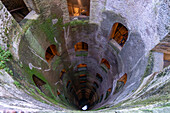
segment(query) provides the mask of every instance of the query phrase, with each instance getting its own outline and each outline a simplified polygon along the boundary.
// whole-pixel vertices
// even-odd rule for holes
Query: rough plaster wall
[[[101,18],[102,12],[103,10],[104,12],[106,3],[107,0],[90,0],[90,23],[96,23],[100,25],[101,20],[102,22],[102,16]]]
[[[135,2],[141,7],[137,8],[139,9],[134,10],[136,7],[134,3],[134,0],[133,2],[131,1],[114,1],[108,0],[107,6],[108,8],[107,10],[113,11],[113,10],[118,14],[120,14],[124,19],[125,17],[125,23],[127,23],[128,29],[131,31],[140,33],[141,37],[139,35],[140,40],[144,41],[145,42],[146,50],[145,49],[146,53],[158,42],[159,42],[159,39],[162,36],[167,33],[166,25],[161,23],[166,23],[167,19],[167,8],[164,9],[159,7],[160,4],[157,4],[159,8],[157,9],[164,10],[159,13],[163,17],[159,16],[159,22],[158,22],[155,20],[154,19],[152,20],[152,12],[154,16],[154,13],[150,10],[155,8],[152,7],[156,5],[153,4],[140,1]],[[127,79],[129,80],[124,88],[129,89],[125,91],[120,95],[119,95],[116,103],[117,103],[125,99],[134,92],[131,92],[138,87],[136,86],[139,86],[141,82],[140,81],[142,77],[145,70],[145,68],[147,64],[147,55],[142,56],[144,57],[139,57],[140,59],[134,67],[130,67],[132,70],[127,74],[131,76],[132,77]],[[102,9],[103,8],[104,8],[105,1],[95,1],[95,0],[90,2],[95,3],[97,4],[92,4],[93,9],[92,10],[96,13],[91,13],[92,16],[90,18],[92,19],[89,21],[100,24],[100,20],[101,22],[102,18],[100,18],[102,11],[98,9],[98,7]],[[152,24],[154,23],[159,23],[158,26],[159,28],[159,24],[161,24],[161,28],[157,31],[160,31],[160,33],[158,32],[156,32],[158,34],[155,34],[152,30],[156,30],[155,24]],[[114,6],[117,7],[126,7],[130,8],[128,10],[123,8],[122,9],[122,10],[114,8]],[[6,43],[2,42],[2,45],[6,47],[7,45]],[[167,7],[166,3],[160,6],[163,7]],[[129,41],[129,44],[133,42],[130,41],[129,40],[131,39],[128,39],[127,44],[124,46],[128,45],[128,41]],[[1,16],[5,16],[3,11],[2,9],[0,14],[4,14]],[[10,21],[10,19],[15,21],[11,16],[9,13]],[[8,36],[4,35],[4,31],[0,35],[2,35],[6,37]],[[155,35],[159,35],[160,37],[156,39]],[[143,3],[146,3],[146,9],[144,7]],[[17,45],[14,47],[18,47],[17,46],[18,43],[15,42],[13,43]],[[64,8],[65,6],[65,10],[67,10],[66,5],[63,5]],[[162,57],[160,56],[155,56],[155,58]],[[135,78],[138,81],[133,82]],[[151,12],[148,14],[144,14],[148,12],[146,11]],[[8,27],[8,24],[6,24],[4,25]],[[152,34],[153,32],[154,36],[149,34]],[[1,6],[0,4],[0,10],[1,8],[2,4]],[[0,22],[2,21],[0,17]],[[17,53],[17,49],[16,48],[16,53]],[[93,10],[97,10],[96,12]],[[124,12],[124,10],[126,11],[128,12]],[[130,55],[134,55],[136,54],[132,54]],[[146,19],[151,18],[148,20]],[[3,27],[1,27],[2,29],[3,30]],[[133,6],[133,8],[130,7]],[[140,11],[138,12],[137,10],[138,10]],[[7,23],[9,23],[8,22],[4,22]],[[9,24],[10,27],[11,24]],[[148,27],[151,26],[153,26],[152,27]],[[123,50],[126,52],[125,50],[127,49]],[[133,58],[134,57],[130,58],[133,59]],[[135,63],[136,62],[132,63],[135,64]],[[44,3],[43,6],[45,3],[44,1]],[[112,2],[112,7],[111,5]],[[48,15],[48,10],[47,13]],[[11,23],[11,21],[9,22],[10,23]],[[18,23],[17,26],[18,28]],[[150,28],[154,27],[151,29]],[[147,33],[148,35],[145,34]],[[9,35],[12,36],[14,35]],[[138,40],[133,40],[136,41]],[[125,63],[128,64],[130,63]],[[158,70],[160,69],[155,69]],[[112,101],[111,104],[113,103]],[[133,14],[134,12],[134,16]],[[153,23],[151,23],[152,22],[153,21]]]
[[[22,30],[18,23],[15,20],[12,16],[7,10],[4,5],[3,5],[1,1],[0,2],[0,46],[1,46],[6,49],[7,49],[7,45],[10,45],[10,49],[14,57],[14,58],[19,59],[18,53],[20,38],[21,38],[20,35],[19,35]]]
[[[114,111],[122,113],[131,112],[147,112],[147,109],[149,112],[158,113],[168,113],[170,109],[170,107],[168,106],[170,103],[170,96],[169,92],[170,82],[170,66],[163,70],[155,73],[155,72],[151,74],[144,78],[143,79],[140,85],[137,90],[134,90],[130,93],[127,94],[129,95],[125,98],[120,96],[124,96],[121,94],[117,100],[121,99],[119,98],[129,99],[129,100],[123,103],[119,108],[121,110],[116,111],[116,110]],[[112,108],[108,108],[112,111]],[[111,106],[115,107],[112,105],[111,105]],[[133,108],[130,107],[134,106],[133,107]],[[160,107],[163,106],[165,107]]]
[[[23,0],[27,7],[29,11],[33,11],[32,10],[36,11],[36,13],[40,13],[40,9],[38,8],[36,2],[35,4],[35,0]]]
[[[163,57],[164,59],[164,54],[163,53],[153,52],[154,60],[154,65],[153,72],[157,72],[163,69],[164,63]]]
[[[104,17],[102,17],[101,12],[102,12],[101,8],[105,7],[105,11],[110,11],[122,16],[124,18],[125,18],[127,25],[130,31],[135,32],[139,32],[141,35],[142,39],[144,42],[146,47],[146,51],[148,51],[152,49],[159,41],[161,39],[165,36],[166,36],[169,31],[168,30],[168,22],[169,18],[168,7],[168,1],[166,0],[156,0],[150,1],[142,0],[134,1],[120,0],[122,1],[114,0],[107,0],[106,4],[103,0],[102,1],[92,0],[91,3],[91,13],[90,22],[93,22],[99,24]]]
[[[101,31],[103,31],[101,34],[106,38],[108,38],[110,32],[113,24],[116,22],[119,22],[123,24],[127,27],[129,31],[129,35],[127,40],[125,44],[120,53],[120,55],[122,58],[124,65],[124,72],[128,72],[135,68],[136,65],[139,60],[140,59],[150,51],[155,45],[159,43],[162,38],[167,35],[168,31],[168,19],[169,21],[168,12],[168,4],[166,0],[162,1],[156,0],[158,1],[143,1],[145,0],[132,1],[122,0],[124,1],[107,0],[104,12],[103,12],[101,16],[96,13],[93,14],[94,17],[99,17],[95,19],[96,23],[98,23],[101,21]]]
[[[50,15],[54,16],[50,13],[52,12],[50,9],[51,7],[56,6],[61,8],[63,12],[63,22],[65,23],[70,21],[69,16],[67,4],[67,0],[35,0],[36,6],[37,4],[38,9],[40,9],[40,13],[44,15],[46,17],[50,16]]]
[[[124,70],[126,73],[134,69],[137,64],[140,60],[141,58],[145,56],[145,45],[141,38],[140,34],[138,33],[132,33],[129,35],[129,39],[124,46],[120,53],[119,53],[121,57],[125,67]]]

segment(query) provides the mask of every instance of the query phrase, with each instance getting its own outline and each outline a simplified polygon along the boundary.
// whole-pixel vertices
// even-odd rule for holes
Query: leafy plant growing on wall
[[[9,50],[6,51],[4,50],[0,47],[0,69],[3,69],[11,75],[13,75],[12,69],[11,71],[8,67],[7,68],[6,62],[10,61],[10,59],[12,56]]]

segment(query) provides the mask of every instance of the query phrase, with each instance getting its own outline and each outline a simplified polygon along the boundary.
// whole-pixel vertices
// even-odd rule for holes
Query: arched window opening
[[[95,81],[93,84],[95,88],[99,88],[99,86]]]
[[[59,90],[57,90],[57,95],[60,96],[61,94]]]
[[[60,74],[60,78],[62,81],[63,77],[63,76],[66,71],[67,70],[63,69],[62,70]]]
[[[164,68],[170,65],[170,54],[164,53]]]
[[[29,11],[25,4],[23,0],[1,0],[4,5],[11,14],[15,19],[18,23],[22,21],[24,18],[29,12]]]
[[[66,97],[65,98],[66,102],[70,103],[69,99]]]
[[[73,90],[73,85],[70,89],[70,92],[74,91]]]
[[[99,104],[103,99],[103,93],[100,97]]]
[[[110,66],[109,62],[105,59],[103,58],[101,62],[101,66],[104,70],[104,71],[108,72],[110,68]]]
[[[83,89],[88,88],[84,85],[80,87],[82,88],[80,89]]]
[[[88,44],[84,42],[79,42],[73,47],[75,47],[75,51],[88,51]]]
[[[123,47],[128,37],[128,30],[125,26],[120,23],[115,23],[112,28],[110,35],[110,39],[114,39],[121,47]]]
[[[97,73],[96,76],[96,77],[100,82],[100,84],[103,80],[102,76],[101,75]]]
[[[48,63],[50,62],[55,55],[59,56],[59,54],[55,45],[50,45],[47,49],[45,55],[45,57]]]
[[[99,98],[98,98],[95,103],[97,103],[95,104],[99,103]]]
[[[113,94],[115,94],[121,90],[124,86],[126,84],[127,78],[127,74],[125,73],[117,82],[117,84],[115,90]]]
[[[75,19],[73,18],[78,17],[78,19],[88,19],[88,17],[90,13],[90,0],[67,0],[69,14],[71,19]]]
[[[35,84],[42,92],[42,86],[46,84],[46,82],[45,82],[35,75],[32,76],[32,77]]]
[[[77,70],[80,71],[87,70],[87,65],[85,64],[80,64],[77,66]]]
[[[127,78],[127,74],[126,73],[117,81],[122,82],[125,84],[126,84]]]
[[[110,88],[109,88],[106,93],[105,99],[103,100],[106,100],[109,96],[111,93],[112,89]]]
[[[81,75],[79,75],[79,79],[82,80],[86,80],[87,79],[87,75],[83,74]]]
[[[94,94],[94,92],[92,90],[90,93],[89,100],[91,100],[93,98]]]
[[[80,83],[81,85],[86,84],[87,81],[80,81]]]
[[[67,88],[70,86],[71,82],[71,80],[69,80],[66,85],[66,89]]]
[[[92,86],[92,87],[94,91],[95,92],[96,92],[96,88]]]

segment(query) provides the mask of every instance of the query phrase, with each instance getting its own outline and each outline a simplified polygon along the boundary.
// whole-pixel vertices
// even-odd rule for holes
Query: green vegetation
[[[49,85],[47,81],[44,77],[42,73],[41,73],[35,69],[34,68],[31,70],[30,71],[29,67],[23,64],[23,69],[26,70],[24,71],[30,75],[26,77],[28,78],[26,79],[31,80],[32,83],[34,83],[32,79],[32,75],[34,74],[38,77],[45,82],[46,82],[46,85],[44,85],[45,90],[49,92],[48,96],[47,96],[43,93],[36,87],[36,91],[34,88],[25,87],[27,88],[27,92],[28,90],[32,96],[36,99],[44,103],[47,103],[39,97],[36,93],[38,92],[38,94],[39,94],[45,98],[46,99],[55,104],[58,104],[58,100],[56,100],[56,98],[52,91],[50,86]]]
[[[144,110],[140,110],[146,113],[153,113],[153,111],[148,109],[142,109]]]
[[[15,86],[18,86],[16,87],[21,88],[22,87],[20,83],[18,81],[14,81]]]
[[[27,78],[27,80],[31,80],[28,82],[32,82],[33,83],[32,77],[33,73],[35,75],[42,80],[47,83],[47,81],[43,75],[43,74],[38,71],[38,70],[34,68],[32,70],[29,68],[30,67],[25,64],[23,64],[23,70],[30,76],[26,76]]]
[[[139,106],[142,105],[148,105],[155,104],[159,102],[167,102],[165,101],[169,100],[169,96],[153,96],[144,100],[139,100],[131,103],[126,106],[131,105]]]
[[[44,31],[48,38],[53,39],[55,37],[54,33],[56,29],[55,28],[52,24],[52,19],[48,18],[50,19],[48,19],[42,23],[40,25],[39,23],[40,29]]]
[[[143,77],[146,77],[151,74],[154,66],[154,58],[152,52],[150,52],[148,60],[148,65],[147,66]]]
[[[12,69],[11,71],[8,67],[7,68],[6,62],[10,61],[10,59],[12,56],[9,50],[6,51],[4,50],[0,47],[0,69],[3,69],[11,75],[13,75]]]
[[[164,77],[164,76],[169,74],[170,73],[170,69],[167,68],[156,76],[159,78],[160,77]]]
[[[47,96],[42,92],[41,92],[39,88],[35,87],[34,88],[28,87],[26,87],[27,91],[31,94],[28,95],[30,95],[36,99],[37,100],[43,103],[50,104],[49,102],[50,102],[56,105],[60,105],[60,107],[65,108],[63,105],[59,104],[59,99],[58,101],[54,95],[54,98],[51,98]],[[49,87],[48,85],[47,87]]]
[[[72,21],[68,24],[71,26],[84,25],[88,23],[88,21],[86,20],[76,20]],[[66,25],[67,25],[67,24],[66,23]]]

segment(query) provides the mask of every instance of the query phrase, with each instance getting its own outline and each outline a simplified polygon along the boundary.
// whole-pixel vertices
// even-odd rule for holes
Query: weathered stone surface
[[[15,86],[14,82],[16,82],[8,73],[3,70],[0,70],[0,102],[0,111],[7,110],[11,110],[28,112],[32,112],[44,110],[50,109],[48,110],[60,110],[62,109],[58,109],[47,104],[45,104],[36,100],[25,92],[23,91],[25,90],[19,89],[19,88]]]
[[[169,60],[169,33],[168,22],[169,18],[168,13],[168,0],[157,0],[153,1],[141,0],[136,1],[124,0],[91,0],[90,7],[90,17],[89,21],[74,21],[66,23],[70,21],[68,11],[67,0],[33,0],[32,2],[24,0],[27,6],[30,6],[29,10],[33,9],[37,12],[32,11],[22,22],[18,24],[0,1],[0,44],[4,49],[8,49],[8,45],[14,59],[8,64],[9,68],[13,70],[14,74],[14,79],[3,70],[0,70],[0,112],[4,110],[13,110],[11,109],[33,112],[61,112],[56,110],[62,110],[62,112],[70,108],[63,109],[55,104],[61,104],[67,107],[77,106],[76,93],[81,90],[80,80],[79,75],[83,74],[87,75],[87,83],[84,87],[89,87],[88,92],[92,89],[95,91],[94,95],[90,101],[94,100],[95,109],[107,108],[100,111],[109,112],[118,112],[122,113],[127,112],[166,112],[169,110],[170,98],[169,85],[170,87],[170,68],[168,62],[163,71],[163,60]],[[113,24],[117,22],[123,24],[128,30],[128,38],[123,47],[120,47],[116,41],[108,40]],[[51,61],[47,63],[46,56],[47,48],[51,45],[55,45],[59,54],[53,57]],[[80,51],[78,55],[74,47],[77,42],[84,42],[88,44],[88,52]],[[36,83],[35,85],[32,76],[35,75],[47,84],[41,87],[40,90],[35,89]],[[126,84],[119,88],[116,88],[117,81],[126,73],[127,75],[127,80]],[[88,65],[83,73],[78,71],[77,65],[84,63]],[[109,62],[110,68],[109,70],[106,65],[101,63],[103,57]],[[100,74],[103,80],[100,84],[96,77],[96,73]],[[112,88],[109,97],[105,100],[108,88]],[[71,89],[70,87],[66,87],[69,80],[71,80],[70,86],[75,86]],[[60,77],[61,73],[64,68],[65,70],[62,80]],[[99,104],[97,102],[103,93],[103,98]],[[84,96],[88,97],[91,93],[88,93]],[[79,112],[77,111],[67,111],[70,112]],[[94,84],[95,81],[98,85]]]

